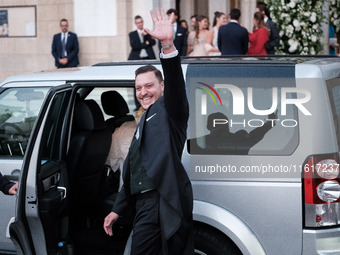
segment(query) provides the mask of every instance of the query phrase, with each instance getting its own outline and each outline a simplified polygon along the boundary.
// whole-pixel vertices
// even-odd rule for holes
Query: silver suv
[[[340,177],[339,173],[340,131],[340,58],[308,57],[295,58],[193,59],[183,59],[182,64],[185,77],[190,108],[187,144],[183,152],[182,160],[191,179],[194,191],[194,218],[195,250],[197,254],[307,254],[340,254]],[[122,254],[131,229],[131,215],[127,215],[115,226],[113,238],[106,236],[102,229],[102,220],[112,207],[119,184],[119,171],[114,172],[105,162],[110,149],[112,132],[120,127],[124,121],[130,120],[137,108],[134,93],[134,71],[143,64],[153,64],[160,68],[159,62],[101,63],[95,66],[61,72],[42,73],[10,77],[0,84],[0,149],[1,171],[10,178],[17,178],[20,171],[20,186],[18,198],[1,196],[0,252],[9,253],[16,251],[20,254]],[[118,94],[124,99],[105,99],[103,95]],[[7,232],[14,245],[4,235],[7,226]],[[118,118],[126,119],[119,122]]]

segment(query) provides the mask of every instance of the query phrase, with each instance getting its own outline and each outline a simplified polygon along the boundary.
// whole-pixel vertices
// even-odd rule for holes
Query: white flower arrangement
[[[338,0],[329,0],[329,24],[333,26],[334,26],[336,32],[340,32],[340,1]]]
[[[323,4],[324,0],[267,0],[265,1],[269,8],[271,17],[277,25],[281,38],[280,45],[277,49],[277,54],[299,54],[303,55],[320,53],[323,49],[323,33],[321,27],[324,17],[321,12]],[[340,6],[340,1],[340,0],[330,0],[330,6],[334,3]],[[317,9],[321,11],[316,13]],[[340,11],[340,7],[336,10]]]

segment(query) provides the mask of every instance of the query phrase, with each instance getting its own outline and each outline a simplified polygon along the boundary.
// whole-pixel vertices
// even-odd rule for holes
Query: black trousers
[[[158,192],[154,190],[142,194],[136,195],[136,213],[134,221],[132,240],[131,251],[131,255],[155,255],[162,254],[162,239],[160,223],[159,216],[159,196]]]
[[[131,250],[131,255],[193,255],[193,243],[192,246],[192,250],[187,248],[188,242],[192,243],[191,232],[187,231],[192,227],[190,222],[190,228],[184,223],[172,237],[167,241],[162,239],[162,235],[159,211],[159,193],[155,190],[153,190],[136,196],[136,213],[134,221]]]

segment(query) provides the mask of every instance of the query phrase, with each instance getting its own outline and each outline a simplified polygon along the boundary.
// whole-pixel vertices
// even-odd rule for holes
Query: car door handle
[[[66,198],[67,194],[67,189],[64,187],[59,186],[57,187],[58,191],[62,192],[61,193],[61,200],[64,200]]]
[[[22,172],[18,169],[14,169],[11,173],[11,175],[4,175],[8,180],[15,181],[19,181],[20,172]]]

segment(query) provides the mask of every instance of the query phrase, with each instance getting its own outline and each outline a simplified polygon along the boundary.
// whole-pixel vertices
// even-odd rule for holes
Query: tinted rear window
[[[298,110],[294,103],[298,95],[295,83],[294,72],[294,66],[283,66],[279,67],[267,66],[219,66],[189,66],[188,70],[187,81],[190,87],[190,121],[188,149],[191,154],[214,154],[225,155],[232,154],[239,155],[243,154],[256,155],[290,155],[296,148],[298,144]]]
[[[340,146],[340,79],[338,78],[327,81],[327,83],[329,95],[332,111],[335,129],[337,138],[338,146]]]

